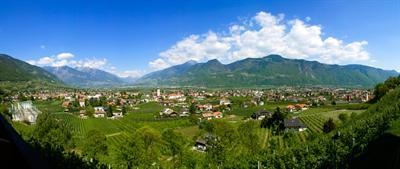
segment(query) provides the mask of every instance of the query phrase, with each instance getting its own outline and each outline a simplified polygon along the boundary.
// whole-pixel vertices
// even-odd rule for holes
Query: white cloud
[[[164,69],[170,66],[172,66],[166,62],[162,59],[158,58],[160,59],[157,59],[153,61],[152,60],[149,64],[151,69],[154,70],[159,70]]]
[[[46,49],[46,46],[44,45],[40,45],[41,50],[42,49]]]
[[[74,57],[75,56],[71,53],[60,53],[57,55],[57,59],[61,59],[59,60],[64,59],[70,59]]]
[[[27,60],[26,62],[32,65],[36,65],[36,61],[34,60]]]
[[[52,63],[51,66],[57,67],[66,66],[69,64],[69,61],[65,59],[61,60],[58,60]]]
[[[78,67],[86,67],[90,68],[99,69],[109,72],[121,77],[132,77],[136,78],[140,77],[146,73],[146,71],[134,70],[120,70],[116,67],[109,64],[106,58],[87,58],[80,60],[71,59],[74,58],[74,54],[70,53],[59,53],[58,55],[54,55],[50,57],[43,57],[38,60],[31,60],[25,61],[30,64],[40,66],[50,66],[59,67],[63,66]],[[167,65],[160,65],[164,67],[163,68],[167,67]]]
[[[249,57],[262,57],[271,54],[280,54],[285,57],[292,58],[311,59],[326,63],[352,63],[370,60],[370,55],[363,47],[369,43],[366,41],[356,41],[348,43],[334,37],[323,38],[322,25],[312,25],[305,23],[312,19],[306,16],[305,21],[299,19],[295,19],[284,21],[284,14],[273,15],[266,12],[260,12],[250,19],[240,24],[236,24],[231,26],[228,33],[219,33],[211,31],[202,35],[191,35],[177,42],[173,46],[159,54],[160,57],[148,63],[152,70],[159,70],[174,65],[183,63],[189,60],[202,61],[206,61],[212,59],[219,59],[221,62],[228,63]]]
[[[136,70],[126,70],[128,71],[116,72],[112,72],[121,77],[125,77],[123,78],[130,77],[137,78],[142,76],[146,73],[144,71]]]
[[[29,60],[27,61],[29,64],[41,66],[43,65],[47,65],[53,62],[54,62],[55,59],[50,57],[43,57],[38,60],[37,61],[33,60]]]
[[[107,60],[103,58],[104,59],[91,58],[93,59],[86,59],[77,61],[73,60],[69,62],[69,64],[75,67],[85,67],[99,69],[104,69],[104,66],[107,65]]]

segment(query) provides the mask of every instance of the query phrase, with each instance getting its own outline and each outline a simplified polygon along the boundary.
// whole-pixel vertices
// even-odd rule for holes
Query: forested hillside
[[[31,65],[23,61],[13,58],[10,56],[4,54],[0,54],[0,82],[3,81],[10,81],[14,82],[23,81],[45,81],[51,83],[61,83],[61,82],[57,77],[41,68],[33,65]]]

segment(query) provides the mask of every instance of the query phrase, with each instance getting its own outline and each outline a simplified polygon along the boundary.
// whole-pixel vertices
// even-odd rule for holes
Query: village
[[[210,120],[223,118],[237,109],[247,111],[248,119],[260,120],[271,117],[274,112],[275,106],[269,110],[262,108],[269,104],[280,103],[282,110],[287,113],[295,114],[313,107],[317,107],[322,105],[353,104],[367,102],[372,96],[370,90],[356,89],[307,88],[284,88],[257,90],[210,90],[188,89],[159,89],[147,90],[118,91],[96,90],[52,91],[28,92],[20,93],[9,98],[10,100],[19,101],[29,100],[40,101],[59,101],[62,111],[73,114],[83,119],[92,118],[98,118],[117,119],[121,118],[131,110],[139,109],[138,105],[146,103],[153,102],[163,107],[161,111],[153,113],[154,118],[187,118],[191,116],[199,120]],[[307,128],[300,120],[294,118],[285,120],[285,127],[299,131],[303,131]],[[13,120],[19,120],[22,118],[16,118]]]

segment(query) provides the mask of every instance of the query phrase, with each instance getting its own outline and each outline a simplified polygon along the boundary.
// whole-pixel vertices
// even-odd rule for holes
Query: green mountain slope
[[[32,65],[29,64],[25,62],[4,54],[0,54],[0,81],[18,82],[25,81],[42,81],[52,83],[60,83],[61,85],[61,82],[57,77],[43,69],[39,67]]]
[[[294,86],[321,85],[326,86],[342,86],[365,87],[371,87],[378,83],[383,81],[389,77],[399,75],[394,71],[388,71],[376,68],[360,65],[344,65],[346,66],[324,64],[314,61],[310,61],[294,59],[287,59],[277,55],[270,55],[262,58],[249,58],[225,65],[216,60],[211,60],[205,63],[200,63],[189,65],[187,63],[169,68],[146,75],[137,81],[137,85],[151,85],[174,86],[194,86],[217,87],[245,87],[268,86],[279,86],[283,85]]]

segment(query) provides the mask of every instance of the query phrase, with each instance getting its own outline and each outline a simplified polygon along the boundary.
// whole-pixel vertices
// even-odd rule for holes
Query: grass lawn
[[[331,118],[336,121],[336,120],[340,120],[338,118],[339,115],[343,113],[348,115],[350,117],[352,113],[360,114],[361,113],[365,111],[366,110],[333,110],[335,111],[331,111],[320,113],[321,115],[327,118]]]
[[[200,133],[200,130],[198,126],[196,125],[192,126],[179,128],[176,129],[176,131],[182,133],[183,135],[184,136],[191,140],[198,134],[199,131]]]
[[[265,109],[266,110],[275,111],[277,107],[280,107],[281,110],[285,110],[283,109],[289,104],[287,103],[266,103],[265,105],[261,106],[251,106],[247,108],[245,108],[237,107],[237,106],[232,108],[232,110],[227,112],[227,114],[237,115],[240,116],[249,117],[254,113],[257,111]]]
[[[38,109],[43,112],[47,112],[51,113],[62,112],[64,111],[64,108],[61,106],[62,102],[60,101],[34,101],[33,103],[36,107]]]

